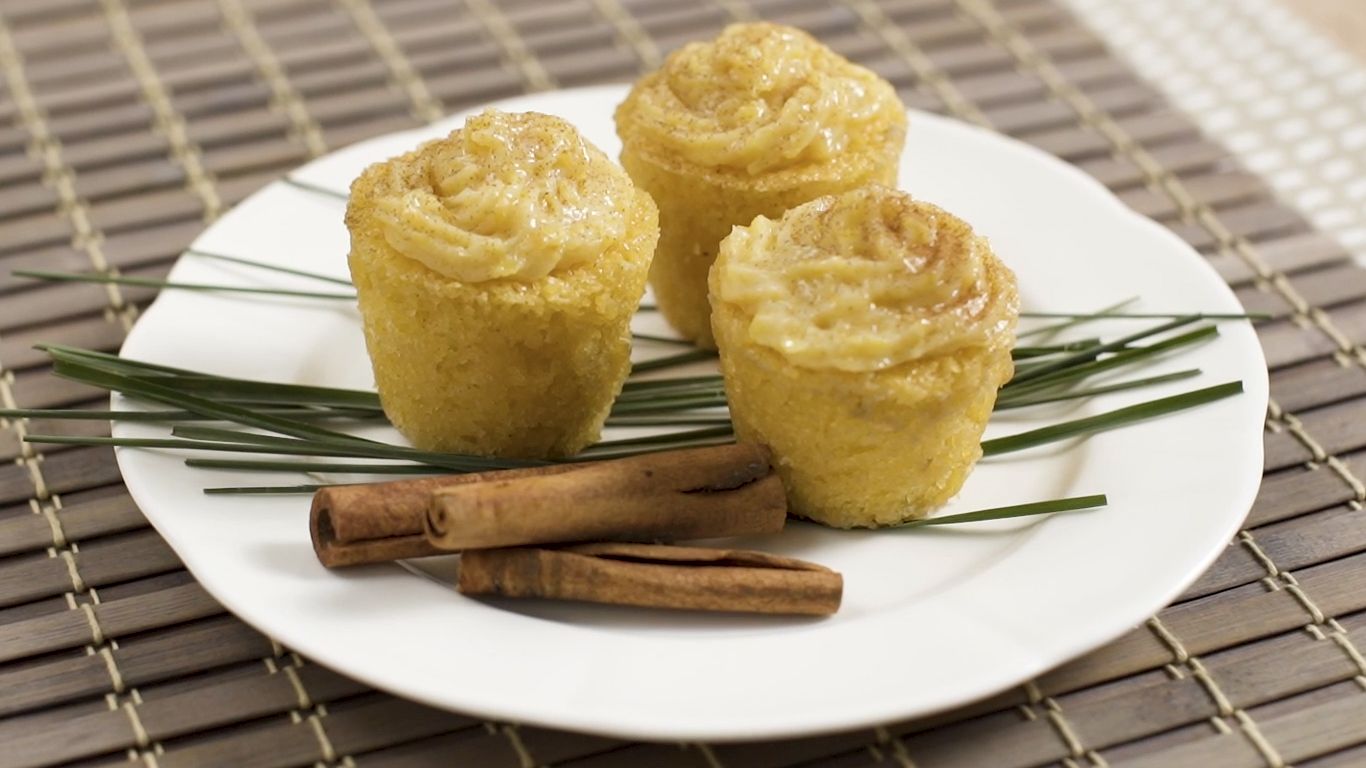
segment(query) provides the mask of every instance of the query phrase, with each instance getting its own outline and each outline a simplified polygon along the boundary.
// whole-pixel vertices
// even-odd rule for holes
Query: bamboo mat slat
[[[646,744],[472,719],[396,699],[311,663],[234,619],[197,584],[128,498],[109,449],[25,444],[25,433],[108,434],[101,422],[0,422],[0,754],[0,766],[147,764],[159,766],[430,765],[623,767],[628,766],[1255,766],[1366,765],[1366,484],[1366,275],[1339,244],[1307,223],[1052,0],[601,0],[462,2],[455,0],[6,0],[0,15],[0,402],[27,407],[102,407],[103,393],[53,377],[32,344],[52,341],[114,351],[155,292],[141,288],[41,284],[9,276],[14,269],[101,270],[160,277],[205,224],[265,183],[313,156],[370,136],[416,126],[449,111],[533,90],[632,79],[682,43],[712,36],[733,19],[761,17],[802,26],[893,82],[907,103],[992,127],[1072,162],[1201,251],[1251,309],[1273,315],[1257,327],[1272,372],[1264,483],[1244,528],[1205,575],[1172,605],[1114,642],[1018,688],[947,713],[873,729],[751,744]]]

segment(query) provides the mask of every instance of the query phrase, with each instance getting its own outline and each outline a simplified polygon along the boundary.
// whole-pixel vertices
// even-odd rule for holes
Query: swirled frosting
[[[783,354],[793,364],[807,368],[873,371],[970,347],[991,347],[1011,343],[1019,308],[1014,276],[965,222],[939,208],[888,188],[873,185],[838,196],[823,197],[788,211],[777,221],[760,216],[748,227],[737,227],[723,242],[711,278],[712,298],[736,307],[748,317],[749,340]]]
[[[775,173],[825,164],[844,153],[861,151],[864,147],[901,146],[906,114],[891,86],[869,70],[854,65],[800,30],[768,22],[729,25],[713,43],[692,43],[671,54],[661,69],[642,78],[616,113],[617,124],[624,141],[719,172],[751,175]]]
[[[462,128],[369,171],[382,174],[374,188],[373,211],[382,237],[394,250],[447,277],[470,283],[506,278],[530,282],[589,261],[625,235],[627,211],[636,192],[628,176],[564,119],[536,113],[507,113],[489,110],[468,119]]]

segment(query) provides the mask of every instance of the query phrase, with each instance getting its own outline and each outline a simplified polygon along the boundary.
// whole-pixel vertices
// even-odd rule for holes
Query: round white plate
[[[845,603],[837,615],[823,620],[719,616],[541,602],[491,602],[465,598],[444,584],[390,564],[329,573],[315,561],[307,533],[307,496],[205,497],[205,486],[307,483],[296,475],[191,470],[175,452],[120,448],[117,458],[134,499],[207,590],[244,620],[314,660],[382,689],[430,704],[499,719],[638,738],[727,740],[794,735],[869,725],[944,709],[1005,689],[1116,637],[1165,605],[1211,564],[1249,508],[1260,480],[1267,373],[1251,327],[1237,321],[1222,326],[1220,338],[1132,376],[1199,366],[1200,378],[1099,398],[1080,408],[1012,413],[994,421],[989,436],[1241,378],[1245,394],[1197,409],[1075,442],[982,462],[948,512],[1094,493],[1110,495],[1106,509],[1012,522],[911,531],[838,532],[796,522],[780,535],[740,543],[825,563],[845,574]],[[1026,145],[951,120],[914,112],[901,172],[903,187],[970,220],[1017,273],[1027,310],[1090,311],[1139,295],[1134,312],[1241,312],[1231,292],[1197,254],[1168,231],[1132,213],[1084,174]],[[137,324],[122,351],[126,357],[239,377],[350,387],[373,385],[354,307],[346,302],[165,291]],[[341,199],[276,182],[240,204],[201,236],[195,247],[345,277],[348,244]],[[498,106],[563,115],[612,157],[619,151],[610,116],[625,90],[612,86],[521,97]],[[460,115],[431,127],[363,142],[313,162],[291,175],[303,183],[344,191],[363,167],[460,125]],[[316,282],[185,256],[170,275],[173,280],[329,290]],[[126,437],[165,434],[154,425],[120,423],[114,433]],[[1090,329],[1113,335],[1140,327],[1137,322],[1115,321]],[[447,558],[425,561],[425,570],[446,578],[454,565]]]

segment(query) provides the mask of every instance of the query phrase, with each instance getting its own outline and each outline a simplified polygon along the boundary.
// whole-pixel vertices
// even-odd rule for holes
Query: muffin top
[[[820,198],[787,211],[779,220],[757,217],[749,227],[737,227],[721,243],[718,258],[710,274],[711,300],[740,312],[747,320],[749,342],[773,349],[801,368],[875,371],[968,348],[1010,346],[1018,314],[1018,300],[1014,276],[964,221],[933,205],[887,187],[869,186],[839,195]]]
[[[891,86],[872,72],[851,63],[800,30],[771,23],[730,24],[713,42],[689,44],[669,56],[662,68],[641,78],[616,113],[617,129],[625,144],[663,163],[682,163],[717,174],[747,176],[790,172],[826,165],[842,155],[857,155],[872,149],[881,156],[889,144],[898,152],[905,134],[905,111]]]
[[[626,235],[629,212],[641,196],[625,172],[563,119],[538,113],[506,113],[491,109],[468,119],[462,128],[406,154],[372,166],[354,183],[347,224],[359,223],[366,211],[391,249],[449,278],[472,284],[501,278],[531,281],[590,262]]]

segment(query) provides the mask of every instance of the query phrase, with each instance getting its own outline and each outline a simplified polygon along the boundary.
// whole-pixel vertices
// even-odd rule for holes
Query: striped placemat
[[[293,766],[297,765],[652,766],[1027,766],[1040,765],[1341,766],[1366,764],[1366,576],[1366,426],[1366,274],[1340,245],[1276,199],[1268,187],[1132,71],[1054,0],[563,0],[5,0],[0,12],[0,401],[9,407],[100,407],[102,394],[51,376],[37,341],[115,350],[153,292],[142,288],[33,284],[10,277],[11,269],[104,270],[158,278],[207,221],[295,164],[351,141],[430,120],[441,113],[525,91],[632,78],[683,42],[711,36],[730,20],[762,17],[799,25],[896,84],[908,104],[990,126],[1075,162],[1139,211],[1162,221],[1206,255],[1250,308],[1275,316],[1258,327],[1273,372],[1265,482],[1245,527],[1207,574],[1174,604],[1114,643],[1005,694],[940,716],[835,735],[745,745],[643,744],[480,720],[430,709],[377,692],[309,662],[226,614],[199,586],[132,505],[108,449],[26,445],[25,433],[108,434],[101,422],[6,422],[0,432],[0,765]]]
[[[1119,53],[1212,136],[1228,146],[1242,163],[1268,181],[1279,195],[1308,216],[1313,224],[1350,248],[1359,263],[1366,264],[1366,64],[1321,35],[1291,9],[1297,4],[1271,0],[1212,0],[1195,4],[1181,0],[1067,0]],[[1366,30],[1366,9],[1351,0],[1340,4],[1342,16],[1360,15],[1358,27]]]

